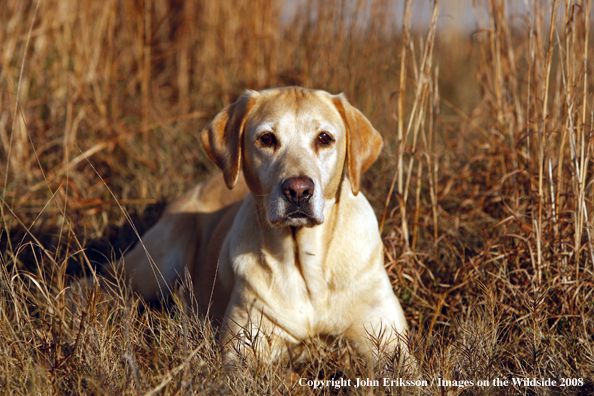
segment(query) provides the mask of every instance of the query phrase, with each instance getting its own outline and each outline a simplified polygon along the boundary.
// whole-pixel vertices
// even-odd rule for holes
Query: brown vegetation
[[[406,376],[396,360],[380,368],[366,368],[341,339],[330,346],[313,344],[311,361],[224,371],[211,324],[198,317],[183,284],[167,304],[148,307],[131,293],[118,273],[120,254],[156,219],[166,203],[215,169],[198,145],[197,131],[244,90],[296,84],[345,94],[383,134],[387,146],[380,160],[366,175],[365,192],[376,209],[385,239],[387,268],[412,328],[409,345],[420,365],[420,377],[434,382],[427,388],[374,387],[373,393],[460,394],[590,394],[594,392],[594,288],[592,136],[593,112],[591,1],[530,1],[530,13],[509,16],[507,0],[473,0],[477,26],[473,35],[435,35],[438,7],[425,31],[412,30],[410,1],[404,9],[385,0],[341,1],[305,1],[293,16],[282,15],[282,2],[247,0],[232,2],[146,0],[142,1],[6,0],[0,8],[0,265],[0,389],[15,394],[294,394],[365,393],[361,388],[315,390],[297,385],[295,379],[365,378]],[[583,385],[566,388],[518,385],[457,388],[437,386],[437,379],[475,381],[514,377],[583,379]],[[110,288],[75,283],[81,275],[93,279],[99,265],[116,275]],[[402,30],[392,22],[405,20]]]

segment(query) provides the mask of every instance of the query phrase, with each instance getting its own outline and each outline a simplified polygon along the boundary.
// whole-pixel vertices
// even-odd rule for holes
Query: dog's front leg
[[[232,301],[228,308],[224,323],[221,330],[223,333],[221,339],[223,343],[225,364],[233,366],[240,365],[246,362],[252,362],[258,364],[267,364],[287,356],[289,349],[297,347],[300,343],[266,314],[265,309],[254,301],[249,308],[240,304],[236,304]]]
[[[382,298],[378,298],[379,304],[367,306],[367,310],[362,310],[358,316],[353,318],[353,322],[345,335],[354,342],[358,351],[365,359],[370,367],[381,365],[387,361],[397,362],[401,365],[411,360],[408,344],[408,331],[402,310],[396,298],[392,295],[391,290]]]

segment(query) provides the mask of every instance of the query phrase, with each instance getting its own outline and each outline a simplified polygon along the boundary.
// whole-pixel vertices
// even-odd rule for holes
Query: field
[[[436,30],[445,5],[436,0],[424,24],[413,13],[412,0],[397,6],[388,0],[303,0],[293,13],[284,13],[283,2],[246,0],[232,2],[155,0],[4,0],[0,13],[0,385],[3,394],[418,394],[437,395],[594,394],[594,191],[593,156],[594,92],[591,0],[526,1],[530,10],[514,15],[509,10],[512,0],[473,0],[474,31]],[[146,304],[131,293],[121,274],[121,255],[156,221],[168,202],[216,170],[197,141],[199,130],[246,89],[258,89],[294,85],[345,93],[384,136],[385,150],[364,178],[363,191],[376,210],[385,244],[386,267],[411,327],[407,346],[419,365],[416,375],[389,355],[382,367],[366,367],[343,339],[329,346],[313,342],[309,362],[286,361],[274,366],[251,364],[231,372],[224,369],[213,326],[197,314],[185,280],[164,304]],[[427,380],[429,386],[301,387],[299,380],[336,380],[417,378]],[[557,385],[514,382],[513,378],[555,380]],[[99,287],[101,273],[111,281]],[[507,387],[495,380],[509,380]]]

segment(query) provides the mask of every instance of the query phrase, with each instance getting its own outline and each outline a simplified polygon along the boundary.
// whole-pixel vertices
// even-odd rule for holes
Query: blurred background
[[[121,199],[171,199],[210,166],[196,147],[196,135],[215,113],[230,103],[244,90],[295,85],[343,93],[370,118],[388,141],[393,140],[396,123],[389,101],[399,89],[405,15],[405,1],[366,0],[350,1],[238,1],[234,2],[153,0],[139,1],[7,1],[0,11],[0,165],[4,196],[15,210],[35,213],[44,206],[47,198],[41,191],[49,192],[66,183],[72,188],[60,190],[74,197],[69,206],[83,205],[90,211],[104,212],[100,206],[111,200],[82,154],[86,153]],[[472,45],[478,40],[472,35],[491,22],[473,20],[489,9],[486,2],[450,0],[440,3],[433,68],[439,67],[440,95],[467,113],[478,100],[479,92],[474,64],[480,52]],[[431,1],[415,1],[406,17],[408,62],[421,61],[424,42],[434,9]],[[99,237],[113,216],[99,218],[91,233]],[[516,15],[519,28],[526,29],[528,16],[525,10]],[[413,66],[405,70],[405,82],[419,77]],[[517,2],[504,2],[506,15],[514,12]],[[58,212],[58,208],[47,207],[45,213]],[[20,107],[15,112],[17,89]],[[414,92],[409,87],[407,101]]]

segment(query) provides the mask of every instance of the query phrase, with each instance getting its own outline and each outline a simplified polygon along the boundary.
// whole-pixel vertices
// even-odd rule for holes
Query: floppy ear
[[[243,132],[247,115],[253,104],[253,98],[258,92],[248,90],[240,96],[236,102],[228,106],[219,113],[210,124],[209,124],[201,131],[200,138],[206,152],[210,158],[223,172],[225,181],[229,190],[234,187],[238,178],[240,169],[242,145]]]
[[[362,173],[370,167],[379,155],[383,144],[383,140],[380,134],[363,114],[349,103],[342,93],[333,97],[333,101],[342,117],[345,124],[347,136],[347,148],[346,159],[348,171],[348,176],[350,181],[353,194],[356,195],[360,192],[361,178]]]

